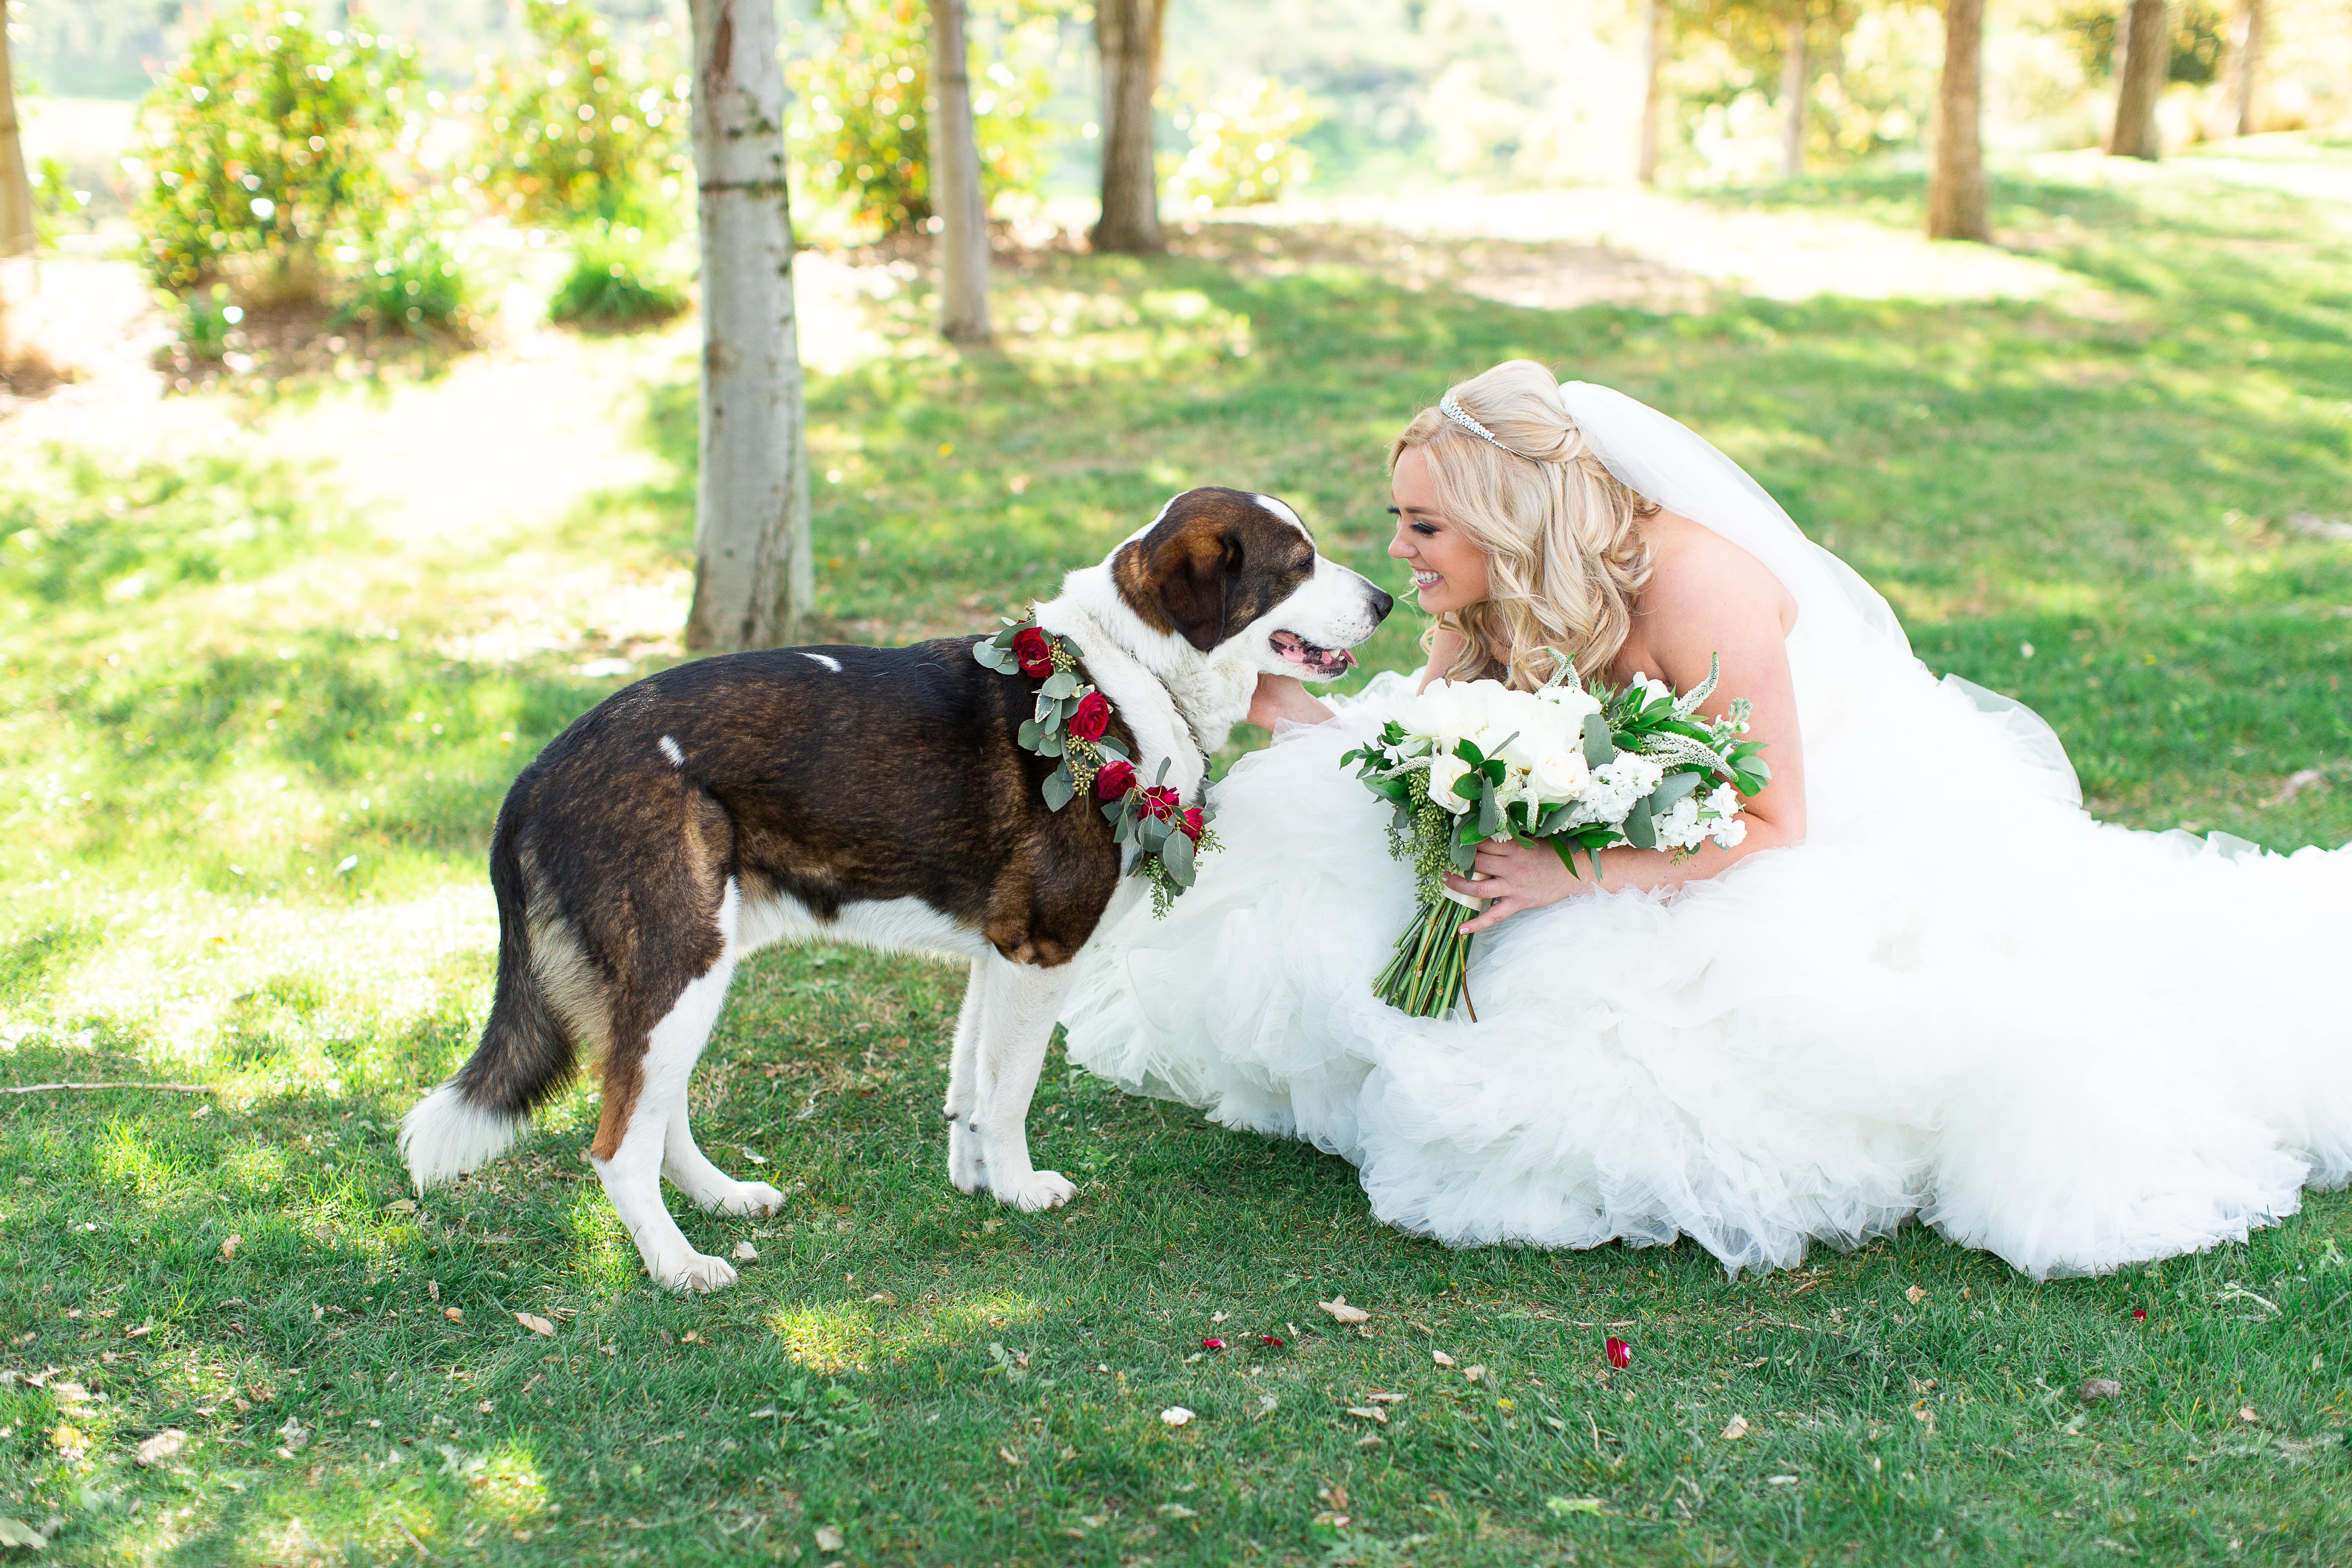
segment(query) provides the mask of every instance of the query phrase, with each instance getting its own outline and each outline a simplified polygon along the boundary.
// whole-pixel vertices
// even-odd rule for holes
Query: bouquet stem
[[[1397,942],[1394,956],[1373,983],[1374,994],[1412,1017],[1439,1017],[1448,1014],[1464,994],[1472,937],[1458,929],[1473,911],[1451,899],[1443,897],[1421,902],[1414,918]]]

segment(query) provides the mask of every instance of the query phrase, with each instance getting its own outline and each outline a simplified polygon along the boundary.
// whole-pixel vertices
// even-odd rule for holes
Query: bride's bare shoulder
[[[1749,606],[1778,620],[1784,636],[1794,629],[1797,615],[1796,602],[1769,568],[1750,553],[1701,524],[1674,513],[1662,512],[1643,522],[1643,531],[1652,548],[1653,561],[1650,577],[1637,598],[1635,615],[1676,619],[1698,614],[1718,621],[1733,606]]]

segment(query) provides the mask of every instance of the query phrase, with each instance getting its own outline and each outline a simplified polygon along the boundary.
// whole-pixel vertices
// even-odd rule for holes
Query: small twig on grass
[[[210,1094],[217,1091],[213,1086],[162,1082],[76,1082],[61,1081],[21,1086],[0,1086],[0,1094],[24,1095],[42,1092],[130,1089]]]

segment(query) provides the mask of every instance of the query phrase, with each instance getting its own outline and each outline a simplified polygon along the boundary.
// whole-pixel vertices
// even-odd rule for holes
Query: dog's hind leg
[[[1056,1172],[1033,1168],[1026,1136],[1026,1119],[1058,1013],[1074,978],[1072,965],[1041,968],[992,954],[976,963],[973,990],[984,990],[977,1057],[979,1103],[971,1121],[988,1187],[1003,1204],[1031,1211],[1058,1206],[1075,1194],[1076,1187]]]
[[[591,1152],[593,1163],[654,1280],[670,1289],[704,1291],[724,1289],[738,1279],[730,1264],[696,1250],[667,1211],[660,1191],[673,1129],[685,1130],[688,1082],[726,996],[737,962],[736,924],[740,896],[730,881],[718,915],[722,951],[703,974],[688,980],[665,1015],[642,1037],[646,1045],[634,1062],[624,1058],[625,1034],[616,1030],[614,1055],[607,1060],[602,1121]],[[694,1156],[711,1174],[726,1180],[698,1153]]]
[[[981,1101],[981,1058],[989,988],[986,973],[988,965],[1003,962],[992,957],[973,962],[954,1036],[949,1089],[943,1111],[949,1126],[949,1158],[951,1183],[961,1191],[973,1194],[988,1188],[988,1179],[975,1119]]]

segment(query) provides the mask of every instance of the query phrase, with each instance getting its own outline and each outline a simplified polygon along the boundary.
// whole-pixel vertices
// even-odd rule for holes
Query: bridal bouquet
[[[1444,887],[1447,872],[1472,873],[1478,844],[1508,840],[1549,843],[1573,875],[1580,847],[1598,881],[1600,850],[1622,844],[1686,855],[1709,841],[1728,848],[1745,837],[1741,795],[1757,794],[1769,779],[1760,743],[1742,741],[1750,705],[1740,699],[1720,721],[1699,717],[1696,710],[1717,686],[1718,659],[1705,682],[1678,698],[1665,684],[1639,676],[1622,689],[1584,689],[1570,667],[1539,691],[1517,691],[1493,680],[1433,682],[1406,703],[1375,741],[1345,755],[1367,787],[1395,808],[1389,834],[1391,852],[1416,866],[1419,909],[1373,988],[1381,998],[1413,1016],[1443,1016],[1463,994],[1471,939],[1459,926],[1484,905]]]

